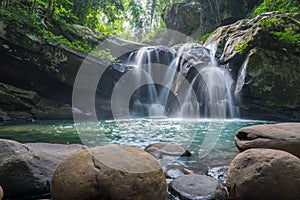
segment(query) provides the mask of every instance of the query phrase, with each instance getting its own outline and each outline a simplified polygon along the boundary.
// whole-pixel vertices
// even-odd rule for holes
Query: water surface
[[[143,149],[149,145],[156,142],[163,142],[180,144],[192,152],[193,156],[177,158],[168,164],[182,165],[188,168],[198,171],[207,167],[222,166],[228,165],[238,152],[234,142],[234,137],[237,130],[243,127],[258,124],[275,123],[271,121],[244,120],[238,119],[230,119],[221,121],[201,120],[186,120],[184,121],[176,119],[135,119],[133,120],[105,121],[93,122],[88,122],[76,124],[72,121],[39,121],[23,124],[5,124],[0,127],[0,138],[15,140],[24,143],[39,142],[67,144],[76,143],[87,145],[91,147],[100,145],[113,144],[117,144],[133,146]],[[214,148],[208,149],[209,153],[204,156],[199,150],[208,148],[212,143]],[[205,143],[210,144],[205,146]]]

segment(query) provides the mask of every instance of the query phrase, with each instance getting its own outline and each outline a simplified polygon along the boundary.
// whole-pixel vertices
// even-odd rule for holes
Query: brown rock
[[[280,124],[262,125],[256,125],[248,127],[243,128],[238,131],[235,138],[235,142],[239,150],[242,151],[253,148],[267,148],[281,150],[286,151],[300,158],[300,123],[278,123]]]
[[[2,200],[2,199],[4,195],[2,187],[0,185],[0,200]]]
[[[166,197],[166,183],[163,171],[156,159],[144,151],[136,148],[123,146],[112,145],[108,146],[96,147],[89,150],[78,153],[71,156],[62,162],[55,172],[52,181],[51,192],[53,200],[100,199],[160,199],[164,200]]]
[[[161,154],[175,156],[191,156],[191,153],[187,150],[186,150],[182,147],[179,145],[175,144],[171,144],[159,142],[158,143],[154,143],[145,148],[145,151],[150,152],[158,152],[158,150]]]
[[[239,154],[232,162],[229,168],[227,176],[227,185],[230,190],[230,198],[233,199],[272,200],[298,200],[300,195],[300,159],[293,155],[284,151],[269,149],[250,149]]]

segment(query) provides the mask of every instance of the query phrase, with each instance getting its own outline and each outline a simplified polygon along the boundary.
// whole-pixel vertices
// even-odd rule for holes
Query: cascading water
[[[233,99],[231,93],[231,87],[234,82],[225,66],[219,66],[214,56],[215,50],[210,50],[198,44],[192,43],[188,43],[183,45],[170,48],[163,46],[144,47],[137,51],[130,54],[126,63],[128,65],[134,66],[135,72],[134,83],[139,86],[132,96],[130,103],[130,112],[133,117],[148,117],[152,118],[171,117],[175,117],[196,118],[201,117],[220,118],[221,116],[236,117],[235,105],[233,107]],[[212,45],[211,49],[214,49]]]

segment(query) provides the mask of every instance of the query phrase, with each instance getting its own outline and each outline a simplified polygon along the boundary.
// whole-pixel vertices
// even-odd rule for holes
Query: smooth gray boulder
[[[204,175],[192,174],[190,175],[186,175],[180,176],[172,181],[170,184],[169,189],[170,193],[176,197],[182,200],[198,200],[203,199],[207,200],[216,199],[225,199],[226,197],[226,193],[222,186],[217,180],[210,177]]]

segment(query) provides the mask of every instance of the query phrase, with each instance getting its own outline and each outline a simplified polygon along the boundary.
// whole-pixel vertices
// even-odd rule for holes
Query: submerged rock
[[[120,146],[114,145],[107,146],[97,147],[73,155],[62,162],[56,170],[52,180],[51,193],[54,200],[63,200],[100,199],[134,199],[139,200],[150,199],[148,200],[158,199],[165,200],[166,196],[166,182],[163,171],[156,159],[144,151],[133,147]]]
[[[183,200],[206,199],[204,200],[221,199],[226,199],[226,193],[221,184],[216,180],[210,177],[203,175],[198,175],[194,174],[192,175],[187,175],[181,176],[175,179],[170,183],[169,190],[171,194],[180,199]]]
[[[191,156],[191,154],[190,152],[179,145],[175,144],[171,144],[159,142],[158,143],[154,143],[145,148],[145,152],[146,151],[152,154],[155,152],[155,153],[159,153],[164,155],[179,156]]]
[[[300,158],[300,123],[280,123],[278,124],[261,125],[257,125],[241,128],[236,134],[235,138],[235,142],[237,146],[240,151],[244,151],[248,149],[257,148],[265,148],[281,150],[288,152]]]
[[[227,172],[229,167],[227,166],[223,166],[221,167],[215,167],[208,170],[207,175],[213,178],[214,178],[219,181],[223,184],[225,185],[226,183]]]
[[[270,149],[251,149],[241,153],[237,156],[235,158],[230,165],[227,176],[227,185],[230,189],[230,195],[231,199],[245,199],[262,200],[260,199],[269,200],[295,200],[299,199],[300,193],[300,159],[289,153],[282,151]]]
[[[23,144],[13,141],[0,139],[0,184],[5,192],[5,198],[10,199],[28,197],[38,195],[42,195],[50,192],[50,183],[54,172],[56,168],[62,160],[76,152],[87,149],[87,147],[80,145],[67,145],[57,144],[35,143]]]
[[[176,168],[172,169],[170,169],[165,172],[165,174],[166,178],[170,179],[174,179],[183,175],[185,175],[184,170],[183,172],[183,167],[182,169]]]
[[[188,174],[193,174],[194,172],[192,170],[188,169],[183,166],[177,165],[169,165],[164,168],[166,178],[169,179],[174,179],[179,177],[180,176]]]

